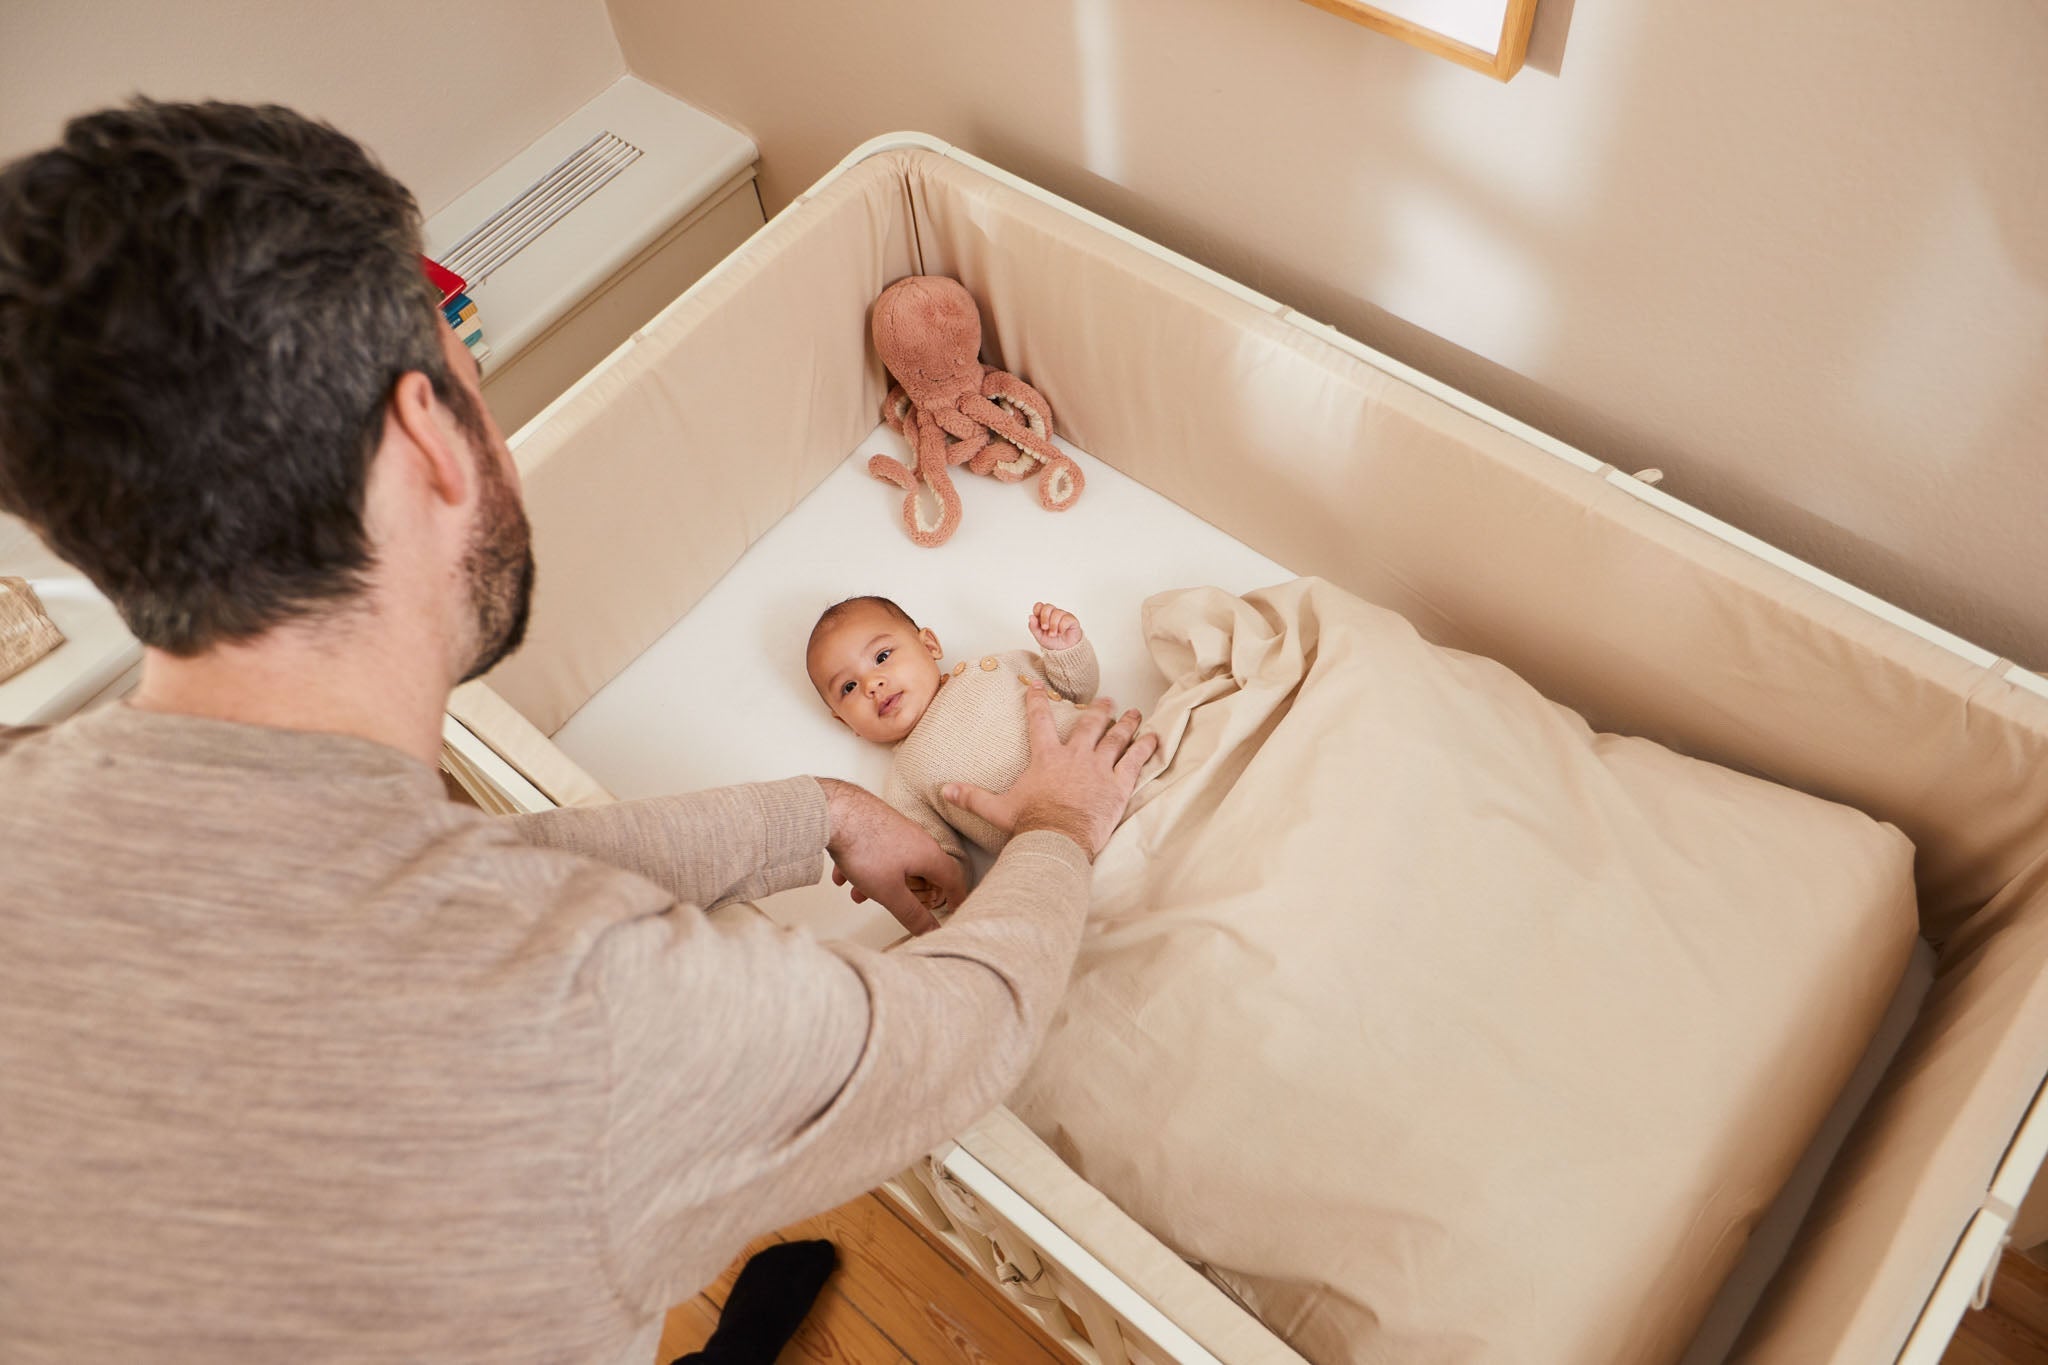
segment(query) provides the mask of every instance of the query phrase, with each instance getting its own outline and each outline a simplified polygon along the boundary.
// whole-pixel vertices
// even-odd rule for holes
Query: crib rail
[[[2036,1094],[1991,1183],[1983,1205],[1967,1225],[1894,1365],[1939,1365],[1965,1312],[1986,1306],[1994,1278],[2018,1217],[2018,1210],[2048,1156],[2048,1084]]]

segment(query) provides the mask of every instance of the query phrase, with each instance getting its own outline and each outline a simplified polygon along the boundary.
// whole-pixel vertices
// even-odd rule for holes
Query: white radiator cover
[[[469,287],[491,353],[483,362],[486,395],[502,428],[516,429],[764,221],[753,183],[757,146],[743,133],[631,76],[624,77],[426,221],[426,253],[445,264],[452,249],[498,215],[544,229],[509,256],[501,248],[484,254],[495,264]],[[586,150],[607,136],[629,149],[601,161]],[[511,214],[504,210],[554,173],[554,187]],[[563,166],[581,153],[591,164],[583,170]]]

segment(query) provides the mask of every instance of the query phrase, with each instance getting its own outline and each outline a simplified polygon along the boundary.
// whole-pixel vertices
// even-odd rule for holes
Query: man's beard
[[[530,528],[517,494],[499,465],[473,397],[457,388],[458,399],[449,405],[473,447],[480,479],[479,512],[463,563],[475,625],[476,655],[460,681],[467,682],[484,674],[521,644],[528,621],[535,570],[530,545]]]

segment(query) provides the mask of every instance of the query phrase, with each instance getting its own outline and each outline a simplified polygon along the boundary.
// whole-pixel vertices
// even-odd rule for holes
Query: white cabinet
[[[689,105],[627,75],[427,222],[426,252],[466,276],[490,352],[483,365],[485,395],[501,427],[510,435],[764,223],[753,175],[758,152],[750,138]]]

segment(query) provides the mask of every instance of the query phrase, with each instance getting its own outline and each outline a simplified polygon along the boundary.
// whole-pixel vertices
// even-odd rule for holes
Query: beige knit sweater
[[[1044,831],[1019,837],[948,927],[885,954],[778,930],[749,915],[713,922],[696,908],[813,881],[822,871],[827,805],[812,779],[500,820],[446,802],[433,769],[367,741],[154,715],[115,706],[49,731],[0,731],[0,1353],[7,1362],[652,1362],[662,1311],[714,1277],[749,1238],[865,1191],[996,1104],[1023,1070],[1065,982],[1085,910],[1088,864],[1071,840]]]
[[[1013,784],[1029,764],[1024,677],[1033,677],[1053,692],[1052,712],[1062,739],[1070,733],[1081,708],[1094,699],[1099,684],[1097,659],[1086,639],[1072,648],[1040,654],[1019,650],[961,661],[946,673],[938,692],[910,734],[896,744],[883,798],[932,834],[952,856],[965,856],[960,837],[990,852],[1000,852],[1009,837],[972,814],[945,801],[940,790],[948,782],[968,783],[998,794]]]

